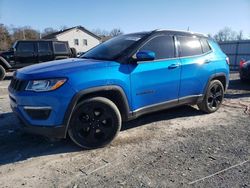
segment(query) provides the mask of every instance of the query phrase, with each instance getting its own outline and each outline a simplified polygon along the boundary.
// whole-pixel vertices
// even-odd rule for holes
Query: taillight
[[[239,66],[240,64],[240,67],[241,69],[246,62],[243,60],[241,60]]]
[[[226,57],[226,61],[228,65],[230,65],[230,61],[229,57]]]

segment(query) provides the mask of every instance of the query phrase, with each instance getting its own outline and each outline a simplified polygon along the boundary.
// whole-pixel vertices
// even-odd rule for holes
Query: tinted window
[[[51,52],[50,45],[48,42],[38,42],[38,51],[41,52]]]
[[[32,42],[19,42],[18,46],[17,47],[17,51],[22,52],[34,52],[34,46]]]
[[[205,53],[211,50],[211,49],[206,39],[203,38],[200,40],[201,42],[203,53]]]
[[[181,57],[186,56],[190,56],[202,54],[202,51],[201,44],[198,38],[186,37],[178,37],[178,39],[180,46],[180,55]]]
[[[97,59],[108,60],[112,60],[122,55],[134,45],[140,41],[145,35],[146,34],[130,34],[126,35],[121,35],[113,38],[99,45],[85,53],[81,58]]]
[[[159,36],[154,38],[145,44],[140,50],[140,51],[145,50],[149,50],[155,52],[156,56],[156,59],[160,59],[173,58],[175,54],[175,49],[174,44],[173,37],[169,36]]]
[[[63,43],[55,42],[54,45],[54,49],[56,53],[68,53],[67,48],[65,43]]]

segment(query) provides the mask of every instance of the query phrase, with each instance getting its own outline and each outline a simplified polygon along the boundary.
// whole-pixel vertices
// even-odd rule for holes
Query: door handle
[[[207,64],[211,62],[212,61],[208,59],[204,61],[204,64]]]
[[[174,69],[180,66],[180,64],[170,64],[172,65],[168,66],[168,69]]]

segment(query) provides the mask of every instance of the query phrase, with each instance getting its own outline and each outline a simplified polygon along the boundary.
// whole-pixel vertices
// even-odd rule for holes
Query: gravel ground
[[[250,101],[250,84],[242,84],[238,78],[238,74],[234,73],[231,77],[230,86],[223,105],[215,114],[203,114],[194,106],[184,106],[148,115],[123,125],[123,130],[109,147],[93,150],[82,150],[75,146],[69,139],[58,141],[53,141],[37,136],[25,134],[20,130],[18,122],[10,110],[8,96],[2,92],[0,98],[0,187],[119,187],[244,187],[250,187],[250,113],[249,109]],[[0,82],[0,87],[8,86],[9,80]]]

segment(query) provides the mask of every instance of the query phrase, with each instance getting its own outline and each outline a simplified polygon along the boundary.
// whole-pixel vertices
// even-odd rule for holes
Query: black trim
[[[225,89],[224,87],[225,91],[224,91],[225,93],[228,87],[228,82],[229,84],[227,77],[225,73],[214,73],[216,74],[212,74],[209,79],[203,92],[204,95],[204,97],[209,86],[209,83],[214,79],[217,77],[223,76],[225,78],[226,84]]]
[[[40,135],[53,138],[65,138],[65,126],[58,126],[54,127],[47,126],[31,125],[18,113],[11,107],[13,111],[21,122],[21,124],[22,130],[28,133],[39,135]]]
[[[194,95],[190,96],[184,97],[183,98],[171,100],[169,101],[156,104],[143,107],[134,111],[133,111],[131,119],[134,119],[140,116],[150,113],[158,111],[164,110],[175,107],[187,104],[195,104],[201,99],[199,98],[203,96],[201,95]]]
[[[125,110],[125,114],[122,114],[123,117],[125,117],[125,121],[129,120],[132,113],[131,114],[127,98],[122,88],[118,86],[114,85],[110,85],[106,86],[103,86],[86,89],[79,92],[74,96],[69,105],[65,114],[63,124],[65,127],[65,138],[66,136],[69,124],[70,119],[72,115],[74,109],[77,104],[81,98],[89,94],[93,94],[93,95],[98,92],[107,91],[118,91],[121,96],[121,100],[124,106]]]

